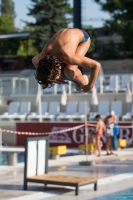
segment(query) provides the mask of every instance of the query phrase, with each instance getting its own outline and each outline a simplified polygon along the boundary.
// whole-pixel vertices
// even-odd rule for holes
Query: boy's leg
[[[90,38],[85,42],[81,43],[78,45],[75,53],[78,55],[80,55],[85,56],[85,55],[87,52],[90,46],[91,42]]]
[[[67,78],[75,83],[75,87],[78,88],[76,87],[81,87],[83,85],[87,85],[88,83],[88,78],[87,76],[82,74],[78,67],[79,66],[73,65],[66,65],[64,69],[64,73]],[[79,44],[77,48],[75,53],[78,55],[80,55],[85,56],[85,55],[88,50],[90,46],[91,40],[90,42],[90,37],[86,42],[82,43]]]
[[[98,135],[96,138],[97,148],[98,152],[98,156],[101,156],[101,151],[100,138]]]
[[[113,152],[113,136],[109,136],[112,138],[110,138],[111,142],[110,147],[111,154],[115,154]]]
[[[74,82],[75,86],[75,88],[81,87],[83,85],[87,85],[88,83],[88,78],[87,76],[82,74],[80,70],[79,71],[78,66],[72,65],[66,65],[64,69],[64,73],[68,80],[72,80],[70,81]]]
[[[109,146],[109,139],[110,141],[109,136],[106,136],[106,147],[107,155],[111,154],[110,153]]]

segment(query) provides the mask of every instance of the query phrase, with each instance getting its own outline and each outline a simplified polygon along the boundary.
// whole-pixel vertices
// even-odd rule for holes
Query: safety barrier
[[[90,127],[94,127],[97,125],[95,124],[84,124],[80,125],[69,128],[62,130],[50,132],[43,132],[39,133],[35,132],[24,132],[16,131],[12,130],[4,129],[1,128],[2,133],[3,132],[15,134],[22,135],[48,135],[62,133],[71,131],[77,129],[84,127],[87,127],[85,126]],[[133,125],[127,126],[123,126],[119,125],[119,127],[120,129],[125,128],[133,128]]]
[[[63,133],[68,132],[73,130],[82,128],[83,127],[94,127],[97,125],[95,124],[87,123],[89,124],[83,124],[69,128],[62,130],[50,132],[41,132],[43,133],[35,132],[23,132],[11,130],[4,129],[0,129],[0,146],[2,146],[2,132],[4,132],[8,133],[21,135],[34,136],[43,136],[47,135],[46,136],[54,134]],[[119,140],[118,143],[118,147],[125,147],[125,140],[123,141],[124,140]],[[133,125],[123,126],[119,125],[119,129],[126,128],[133,128]],[[54,154],[53,152],[53,157],[54,155],[57,156],[61,155],[61,154],[58,150],[58,153]],[[93,150],[93,146],[90,147],[89,145],[88,149]],[[58,145],[56,150],[54,150],[54,152],[57,151],[58,147]],[[83,150],[85,148],[85,144],[84,146],[83,144],[84,147],[82,147]],[[65,151],[64,149],[63,151]]]
[[[78,129],[85,126],[84,123],[83,125],[79,125],[74,127],[62,130],[50,132],[39,133],[31,132],[23,132],[11,130],[4,129],[0,129],[3,131],[1,132],[12,133],[16,134],[21,135],[19,134],[24,135],[46,135],[55,134],[67,132],[71,131],[75,129]]]

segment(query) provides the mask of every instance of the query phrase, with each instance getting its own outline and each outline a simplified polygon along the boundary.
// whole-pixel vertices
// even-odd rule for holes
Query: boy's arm
[[[95,133],[97,133],[99,129],[99,124],[98,122],[95,129]]]
[[[75,55],[69,56],[68,60],[68,64],[72,65],[76,65],[81,66],[87,68],[91,69],[90,70],[90,79],[88,84],[79,88],[78,90],[81,91],[85,92],[89,92],[93,87],[98,76],[100,68],[100,63],[96,61],[86,57],[74,54]]]
[[[104,133],[106,131],[106,127],[104,122],[103,129]]]
[[[35,67],[36,68],[39,62],[39,60],[40,54],[38,54],[32,58],[32,62]]]

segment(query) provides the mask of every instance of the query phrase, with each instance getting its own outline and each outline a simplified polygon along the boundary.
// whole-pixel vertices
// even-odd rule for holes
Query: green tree
[[[41,1],[35,0],[31,0],[32,4],[33,3],[31,8],[29,8],[29,12],[28,15],[30,15],[34,17],[35,19],[35,23],[27,23],[30,27],[34,28],[34,29],[36,33],[36,40],[34,44],[35,46],[38,50],[39,51],[41,50],[43,46],[52,35],[60,29],[67,27],[68,27],[68,23],[71,22],[71,18],[72,10],[70,7],[70,5],[67,0],[57,0],[59,1],[51,0],[39,0]]]
[[[17,53],[18,56],[25,56],[23,57],[28,56],[32,56],[38,53],[38,51],[33,47],[33,43],[36,41],[33,39],[29,39],[28,41],[22,40],[24,41],[20,41],[20,45],[18,50]]]
[[[105,26],[110,30],[110,34],[111,33],[117,32],[122,35],[124,43],[123,47],[124,47],[125,52],[127,52],[131,55],[129,56],[133,56],[133,18],[133,11],[132,0],[95,0],[101,7],[103,11],[106,11],[110,13],[111,19],[105,21]]]
[[[15,17],[14,4],[15,3],[11,0],[1,0],[1,16],[3,14],[7,14],[14,19]]]
[[[16,31],[16,28],[14,26],[14,22],[13,18],[9,17],[11,16],[7,14],[2,14],[0,17],[0,33],[3,33]]]
[[[19,47],[19,40],[8,39],[6,40],[0,40],[0,55],[11,55],[16,54],[17,51]],[[5,33],[16,31],[16,28],[14,26],[14,22],[13,18],[12,18],[7,14],[2,14],[0,17],[0,33],[2,33],[7,34]]]
[[[15,12],[14,9],[14,4],[12,0],[1,0],[0,11],[0,33],[7,32],[17,31],[16,30],[16,29],[14,25]]]
[[[17,30],[14,25],[15,12],[14,11],[14,4],[12,0],[1,0],[0,19],[0,33],[6,33],[4,34],[11,32],[13,32]],[[0,55],[9,55],[16,54],[19,47],[19,42],[20,44],[19,40],[9,39],[5,40],[0,40]]]
[[[20,42],[18,41],[20,40],[16,40],[12,39],[13,40],[8,39],[10,40],[1,40],[0,43],[0,55],[16,55],[17,51],[19,47]]]
[[[109,41],[109,44],[105,45],[104,46],[101,53],[101,57],[105,59],[113,59],[111,58],[116,59],[120,58],[119,53],[116,48],[116,46],[114,42],[113,41]]]

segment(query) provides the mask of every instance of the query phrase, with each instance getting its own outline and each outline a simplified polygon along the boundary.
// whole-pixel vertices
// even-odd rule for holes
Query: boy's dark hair
[[[95,119],[100,119],[101,118],[99,114],[98,113],[95,117]]]
[[[36,79],[38,82],[42,87],[44,89],[48,87],[53,87],[56,82],[56,77],[60,76],[61,72],[61,64],[59,60],[58,60],[56,56],[47,55],[42,59],[40,60],[36,69],[36,73],[34,74]]]

